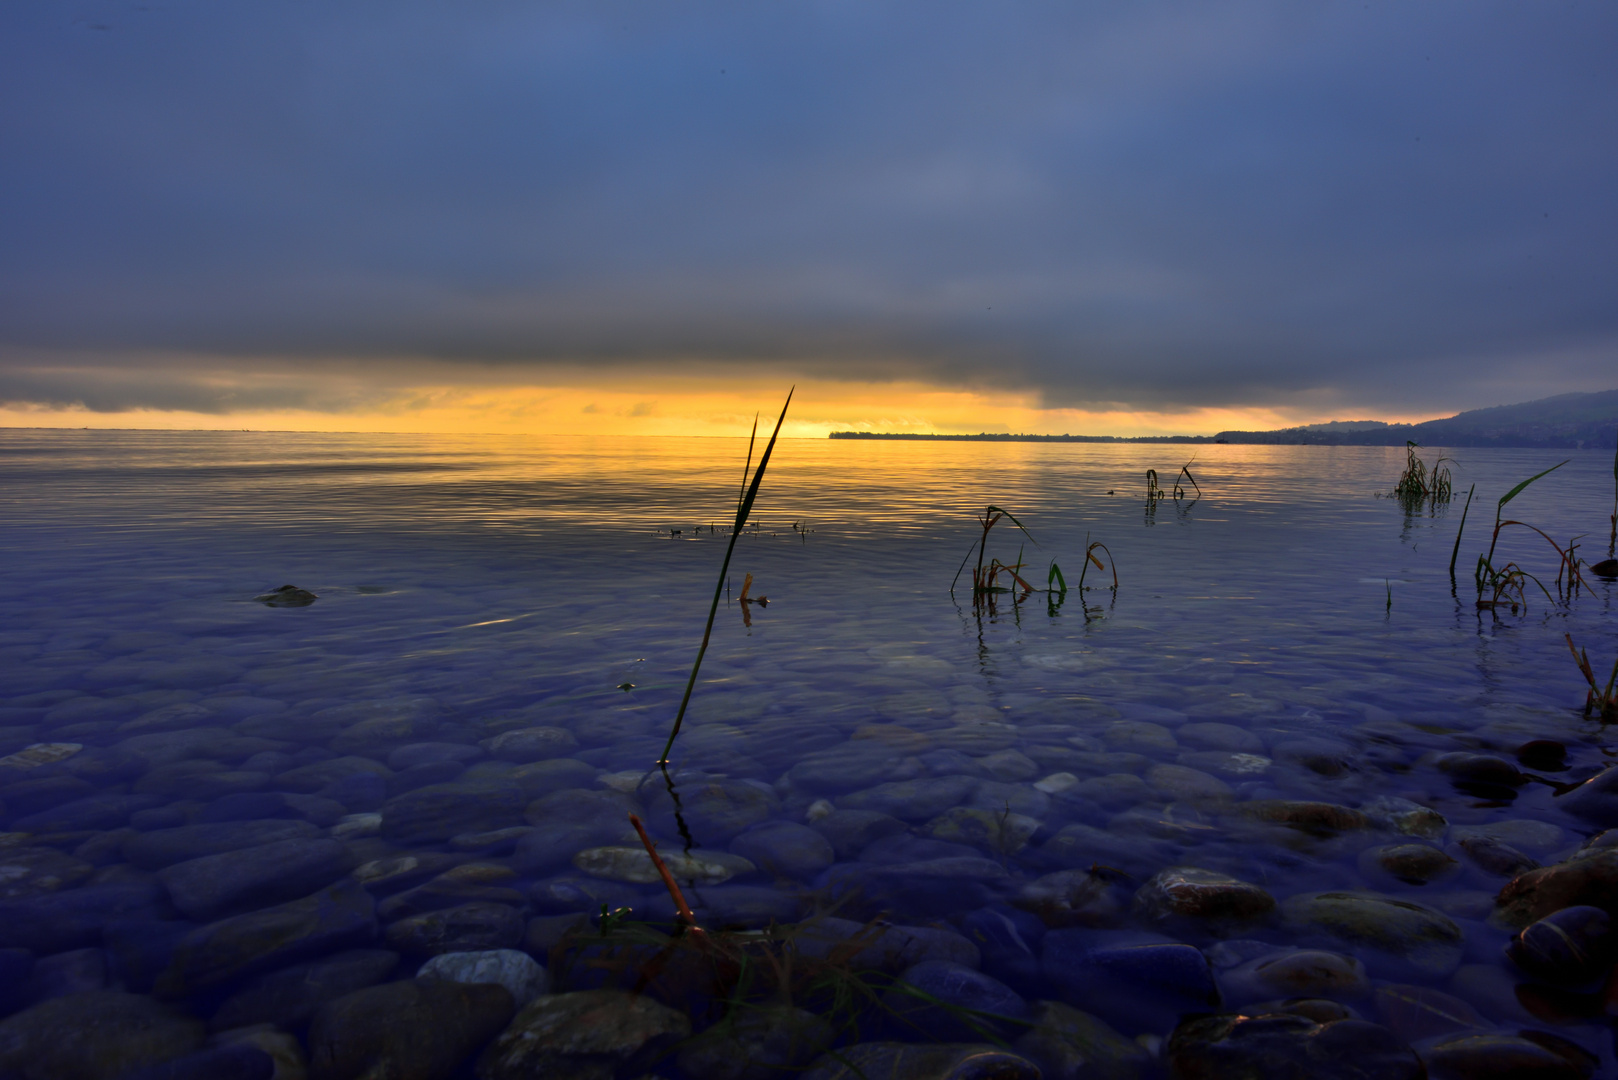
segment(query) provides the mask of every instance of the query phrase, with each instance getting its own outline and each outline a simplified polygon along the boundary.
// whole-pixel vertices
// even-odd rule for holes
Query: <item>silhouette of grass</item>
[[[757,418],[750,438],[747,462],[744,467],[743,482],[735,520],[718,577],[703,637],[667,741],[657,763],[666,766],[674,742],[680,731],[701,665],[709,644],[719,602],[723,594],[728,570],[737,539],[746,525],[792,397],[795,387],[790,390],[769,440],[760,458],[759,466],[749,479],[746,472],[750,469],[757,428]]]

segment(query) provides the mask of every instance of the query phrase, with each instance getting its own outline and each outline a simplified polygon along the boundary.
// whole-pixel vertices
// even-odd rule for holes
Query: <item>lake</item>
[[[1507,530],[1495,559],[1529,571],[1525,610],[1479,610],[1471,570],[1509,488],[1571,455],[1508,507],[1592,563],[1605,557],[1613,478],[1610,452],[1455,450],[1453,503],[1408,514],[1390,492],[1405,461],[1395,448],[781,441],[735,559],[669,770],[654,770],[700,640],[748,455],[747,440],[10,430],[0,437],[0,886],[1,1006],[27,1025],[113,990],[122,1009],[160,1008],[173,1040],[158,1057],[270,1044],[345,1076],[328,1044],[372,994],[425,994],[437,957],[508,948],[539,962],[499,961],[513,998],[637,977],[674,908],[627,817],[644,819],[702,925],[755,946],[770,923],[802,927],[804,957],[887,949],[866,980],[884,1004],[837,1014],[834,1042],[1001,1040],[1052,1066],[1053,1001],[1106,1021],[1118,1075],[1146,1074],[1207,1036],[1184,1016],[1274,1007],[1306,1027],[1357,1016],[1442,1068],[1466,1068],[1477,1033],[1544,1032],[1548,1068],[1615,1067],[1600,981],[1615,951],[1599,925],[1600,973],[1507,960],[1513,931],[1549,911],[1495,899],[1534,867],[1564,864],[1618,815],[1603,792],[1569,786],[1606,769],[1610,748],[1564,638],[1569,633],[1604,677],[1618,652],[1612,581],[1559,597],[1556,553],[1527,529]],[[1058,563],[1066,593],[971,595],[979,513],[1005,507],[986,549],[1042,591]],[[472,1001],[447,1076],[505,1026],[505,999]],[[716,1075],[697,1039],[658,1059],[659,1076]],[[720,1015],[710,993],[654,989],[698,1024]],[[1146,499],[1146,469],[1168,482],[1196,452],[1184,498]],[[633,909],[619,937],[580,924],[603,906]],[[288,583],[319,597],[302,607],[254,601]],[[1452,585],[1448,568],[1467,487],[1476,485]],[[263,927],[276,918],[303,920],[272,943]],[[930,997],[891,988],[901,971]]]

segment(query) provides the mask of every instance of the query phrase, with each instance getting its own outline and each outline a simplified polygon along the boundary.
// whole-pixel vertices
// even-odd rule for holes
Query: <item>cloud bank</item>
[[[1618,347],[1618,99],[1618,8],[1579,4],[1149,5],[479,3],[59,4],[21,0],[0,10],[0,403],[203,411],[357,410],[413,384],[525,385],[584,369],[604,378],[763,375],[1019,391],[1051,408],[1164,410],[1258,405],[1445,411],[1612,385]]]

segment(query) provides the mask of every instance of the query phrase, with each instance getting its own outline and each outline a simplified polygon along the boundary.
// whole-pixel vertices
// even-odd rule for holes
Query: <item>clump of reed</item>
[[[967,551],[951,584],[950,595],[954,595],[962,573],[975,552],[977,557],[972,573],[973,608],[992,607],[998,596],[1011,594],[1014,606],[1037,592],[1043,592],[1047,597],[1050,614],[1055,615],[1069,592],[1064,573],[1054,559],[1049,563],[1046,586],[1042,591],[1022,576],[1027,567],[1020,547],[1015,561],[1008,563],[987,555],[987,543],[991,530],[1003,520],[1010,522],[1032,542],[1037,543],[1022,523],[1008,511],[992,504],[976,520],[982,532]],[[1077,586],[1081,598],[1085,588],[1085,579],[1090,565],[1104,572],[1110,568],[1113,576],[1112,588],[1116,590],[1118,583],[1116,568],[1109,549],[1100,541],[1090,542],[1087,533],[1084,560]],[[1105,564],[1097,554],[1098,550],[1108,555]]]
[[[1023,598],[1033,593],[1035,588],[1019,575],[1024,568],[1021,548],[1014,563],[1005,563],[994,557],[985,565],[988,538],[992,529],[1003,519],[1010,522],[1032,541],[1032,536],[1019,520],[1008,511],[990,504],[980,517],[975,518],[981,528],[981,535],[974,545],[977,553],[977,559],[972,574],[972,593],[975,603],[993,596],[1012,592],[1021,587]],[[967,562],[973,556],[970,548],[951,584],[952,595]],[[1060,572],[1053,561],[1048,581],[1060,580]],[[1011,585],[1001,584],[1002,574]],[[1061,588],[1065,593],[1065,580]]]
[[[1503,508],[1531,484],[1567,464],[1566,460],[1519,483],[1497,501],[1497,511],[1488,554],[1480,554],[1474,572],[1477,595],[1476,607],[1493,611],[1505,605],[1514,613],[1526,609],[1526,583],[1532,582],[1539,587],[1549,601],[1556,602],[1550,592],[1540,580],[1513,561],[1496,566],[1494,561],[1500,536],[1509,527],[1527,529],[1540,537],[1557,553],[1558,563],[1556,582],[1558,595],[1565,599],[1584,584],[1574,541],[1565,549],[1541,529],[1522,521],[1503,518]],[[1460,539],[1458,532],[1456,543],[1457,551]]]
[[[698,675],[703,658],[709,645],[719,603],[725,588],[728,570],[738,537],[746,527],[764,475],[796,387],[790,389],[773,431],[763,451],[758,468],[749,475],[757,431],[757,417],[754,421],[736,514],[724,558],[719,573],[703,637],[667,741],[657,764],[666,767],[674,742],[680,731]]]
[[[1431,513],[1440,504],[1447,504],[1452,500],[1453,490],[1451,474],[1445,463],[1454,461],[1441,455],[1429,468],[1415,452],[1421,446],[1413,441],[1407,441],[1407,463],[1391,495],[1398,500],[1407,513],[1415,513],[1426,507]]]
[[[1147,502],[1151,503],[1164,498],[1180,499],[1186,496],[1186,490],[1180,482],[1182,477],[1190,483],[1200,499],[1201,494],[1200,487],[1189,470],[1189,464],[1196,462],[1194,458],[1181,467],[1170,487],[1166,489],[1160,485],[1158,473],[1152,467],[1146,470],[1147,492]]]
[[[1618,721],[1618,661],[1615,661],[1612,673],[1604,687],[1599,685],[1586,651],[1575,647],[1571,634],[1567,633],[1565,637],[1576,664],[1588,685],[1584,714],[1588,716],[1594,713],[1606,722]]]
[[[1618,577],[1618,559],[1615,559],[1615,547],[1618,547],[1618,450],[1615,450],[1613,469],[1614,479],[1614,495],[1613,510],[1610,520],[1609,545],[1606,559],[1590,568],[1603,577]]]

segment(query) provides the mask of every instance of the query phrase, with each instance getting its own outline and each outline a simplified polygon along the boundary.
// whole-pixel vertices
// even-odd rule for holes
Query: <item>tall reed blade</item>
[[[1501,520],[1503,507],[1530,485],[1541,478],[1569,463],[1571,459],[1567,459],[1539,473],[1516,485],[1498,500],[1495,526],[1488,555],[1480,557],[1478,570],[1476,574],[1479,597],[1480,601],[1489,574],[1494,574],[1493,561],[1499,536],[1504,526]]]
[[[1618,546],[1618,450],[1615,451],[1613,470],[1615,483],[1614,492],[1614,506],[1611,521],[1611,530],[1609,536],[1609,546],[1608,555],[1610,560],[1615,555],[1615,546]]]
[[[743,473],[738,493],[738,514],[742,503],[745,499],[751,467],[751,459],[756,440],[759,414],[755,413],[755,417],[750,434],[748,454]]]
[[[1463,508],[1463,512],[1452,551],[1452,555],[1449,565],[1449,574],[1453,584],[1455,580],[1455,565],[1457,560],[1459,547],[1471,501],[1475,490],[1475,482],[1469,489],[1467,500]]]
[[[795,389],[795,385],[789,392],[771,436],[760,458],[760,462],[741,499],[715,589],[702,641],[668,739],[658,761],[658,765],[666,765],[675,739],[680,731],[704,655],[709,645],[719,602],[723,594],[725,580],[736,542],[756,500],[759,489]],[[752,457],[750,443],[749,462]]]

